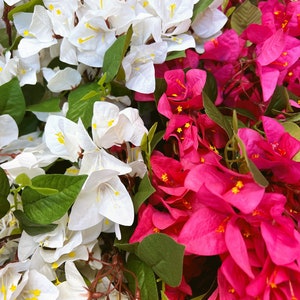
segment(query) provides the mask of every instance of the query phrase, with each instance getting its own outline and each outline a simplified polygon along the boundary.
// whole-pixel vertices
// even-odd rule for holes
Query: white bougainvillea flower
[[[74,262],[68,261],[65,265],[66,282],[65,281],[58,285],[59,295],[59,300],[83,300],[88,299],[88,287],[83,277],[78,270]],[[107,277],[103,277],[99,282],[96,288],[96,292],[103,293],[110,289],[114,290],[109,294],[109,299],[114,300],[129,300],[129,297],[123,294],[120,294],[117,290],[113,289],[113,286],[110,281]]]
[[[140,145],[141,140],[144,134],[148,132],[145,126],[136,109],[130,107],[124,109],[120,111],[118,107],[110,102],[99,101],[94,104],[92,123],[92,129],[93,139],[95,143],[98,147],[109,148],[114,145],[118,145],[128,141],[132,142],[136,146]]]
[[[8,82],[9,81],[16,75],[17,69],[17,62],[15,59],[11,58],[11,54],[10,51],[6,51],[4,55],[0,55],[0,85],[1,85]],[[3,50],[0,44],[0,50],[4,52],[4,48]]]
[[[57,40],[53,37],[52,24],[47,11],[43,6],[39,5],[34,5],[34,13],[28,13],[22,12],[14,14],[14,24],[18,33],[24,38],[20,42],[18,46],[18,50],[21,57],[28,57],[38,53],[41,49],[48,48],[57,43]]]
[[[0,149],[9,144],[13,141],[18,139],[18,133],[19,135],[18,127],[15,120],[9,115],[7,114],[5,114],[0,116]]]
[[[53,92],[58,93],[64,91],[73,89],[78,86],[81,80],[81,74],[76,70],[70,67],[66,67],[66,68],[62,70],[56,69],[55,70],[48,68],[42,68],[43,75],[47,81],[48,82],[47,87]]]
[[[191,26],[194,32],[195,39],[197,43],[196,50],[199,54],[204,52],[204,45],[205,41],[215,37],[221,34],[221,30],[226,23],[228,19],[226,15],[220,10],[218,8],[223,2],[219,0],[214,0],[205,11],[198,14],[193,22]]]
[[[153,15],[148,12],[147,12],[143,5],[136,0],[128,0],[124,2],[119,1],[119,6],[120,6],[118,14],[113,14],[108,18],[109,24],[110,22],[111,27],[116,29],[116,34],[119,35],[126,33],[130,25],[134,24],[148,17],[152,16]]]
[[[155,42],[160,42],[162,41],[161,34],[162,30],[161,25],[161,19],[157,16],[149,16],[151,17],[144,18],[133,24],[132,28],[133,32],[131,40],[131,45],[136,46],[143,45],[141,44],[146,44],[150,39],[154,39]]]
[[[61,0],[44,0],[43,2],[45,6],[48,10],[48,14],[51,20],[54,33],[62,37],[69,36],[70,32],[74,28],[75,20],[75,13],[78,8],[78,0],[59,1]]]
[[[67,214],[63,217],[54,223],[58,226],[52,231],[43,234],[39,234],[34,236],[32,236],[23,231],[20,239],[19,246],[18,257],[20,261],[24,261],[32,255],[38,247],[58,248],[63,247],[66,235]]]
[[[44,136],[45,143],[52,153],[60,157],[73,162],[77,160],[79,155],[81,151],[77,137],[77,124],[70,120],[62,116],[50,115],[47,120],[45,127]]]
[[[30,299],[31,300],[35,299],[44,300],[54,300],[58,299],[59,292],[56,286],[46,277],[35,269],[32,269],[25,272],[19,285],[19,288],[23,287],[18,295],[17,299],[24,300]]]
[[[195,46],[195,42],[194,38],[190,35],[186,34],[181,34],[177,35],[171,36],[166,36],[162,38],[162,40],[167,42],[168,46],[168,52],[175,51],[181,51],[185,50],[189,48],[194,48]]]
[[[39,55],[37,54],[23,58],[19,57],[18,51],[15,51],[14,54],[15,59],[17,62],[17,67],[16,74],[19,80],[20,86],[22,86],[26,84],[30,84],[34,85],[37,81],[37,77],[36,73],[39,72],[40,68],[40,64]]]
[[[130,125],[128,127],[130,128],[126,128],[128,133],[126,137],[123,139],[127,142],[131,142],[133,145],[137,146],[141,146],[141,141],[145,133],[147,134],[148,132],[147,128],[144,125],[144,123],[142,119],[139,114],[138,110],[131,107],[121,110],[120,115],[120,119],[124,116],[128,120]],[[131,130],[128,129],[131,128]]]
[[[16,177],[21,174],[24,173],[30,178],[32,178],[39,175],[45,174],[45,172],[42,168],[38,167],[38,163],[36,158],[32,153],[28,152],[23,152],[19,154],[18,154],[14,159],[7,162],[2,163],[1,166],[7,173],[10,179],[15,180]]]
[[[130,52],[124,58],[122,63],[125,73],[126,85],[129,89],[143,93],[150,93],[154,92],[155,88],[155,82],[154,65],[155,63],[159,64],[164,62],[166,58],[168,46],[167,42],[159,42],[148,45],[144,45],[136,46],[131,47]]]
[[[162,31],[165,32],[172,27],[176,26],[182,22],[188,20],[192,17],[193,13],[194,0],[180,1],[182,0],[170,0],[160,1],[152,0],[148,0],[149,5],[153,8],[162,21]]]
[[[133,223],[134,217],[134,213],[133,204],[130,195],[118,176],[118,172],[111,170],[101,170],[92,173],[86,181],[71,210],[68,227],[72,230],[81,230],[89,228],[101,222],[106,218],[120,225],[129,226]],[[81,211],[85,211],[84,215]]]
[[[96,12],[92,11],[83,16],[83,17],[72,31],[69,37],[69,42],[75,46],[78,50],[78,61],[90,66],[97,67],[102,67],[103,62],[103,58],[106,51],[113,43],[116,39],[114,31],[108,28],[104,18]]]

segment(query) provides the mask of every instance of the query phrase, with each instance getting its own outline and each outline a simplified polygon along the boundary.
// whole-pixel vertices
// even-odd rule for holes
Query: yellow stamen
[[[178,105],[180,106],[177,106],[176,111],[177,109],[178,113],[182,112],[183,109],[182,106]]]
[[[91,39],[95,37],[96,36],[93,35],[89,36],[85,38],[78,38],[78,43],[81,44],[86,42]]]
[[[167,182],[168,181],[168,177],[167,173],[163,173],[161,176],[161,180],[164,182]]]
[[[107,124],[109,128],[110,127],[113,125],[114,121],[114,119],[110,119],[112,120],[109,120]]]
[[[65,140],[64,136],[62,132],[57,132],[59,133],[55,134],[57,137],[58,142],[62,144],[65,144]]]
[[[170,18],[173,18],[174,17],[174,13],[176,8],[176,4],[174,3],[172,4],[171,4],[169,8],[170,8]]]

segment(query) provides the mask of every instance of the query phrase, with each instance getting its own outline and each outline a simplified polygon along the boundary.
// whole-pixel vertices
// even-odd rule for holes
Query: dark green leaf
[[[205,93],[209,98],[212,102],[216,102],[215,101],[217,97],[217,83],[215,78],[211,72],[206,72],[207,74],[207,76],[205,84],[203,90]]]
[[[153,187],[147,174],[146,174],[141,181],[137,192],[134,196],[133,198],[133,202],[135,210],[136,214],[137,213],[141,205],[145,201],[155,192],[155,188]]]
[[[269,104],[267,109],[265,113],[265,115],[270,116],[275,116],[274,111],[280,111],[284,110],[288,112],[291,112],[292,110],[289,101],[290,97],[286,87],[282,86],[277,86],[272,96]]]
[[[86,179],[87,175],[74,176],[70,176],[58,174],[48,174],[36,176],[32,180],[32,185],[36,188],[25,187],[22,194],[22,199],[24,212],[29,219],[33,222],[41,224],[49,224],[61,218],[70,208],[76,199]],[[58,193],[43,195],[36,190],[37,188],[58,190]]]
[[[0,169],[0,210],[0,218],[1,218],[6,215],[10,208],[10,204],[8,200],[7,199],[8,196],[10,191],[10,187],[9,182],[7,176],[5,172],[1,167]]]
[[[51,99],[35,104],[31,105],[26,108],[26,110],[30,111],[41,112],[57,112],[61,111],[59,104],[60,104],[60,98],[51,98]]]
[[[155,273],[165,282],[170,286],[175,287],[179,285],[182,279],[183,262],[184,250],[184,246],[175,242],[172,238],[165,234],[155,233],[145,237],[138,246],[136,255],[143,261],[150,266]]]
[[[229,138],[231,138],[233,134],[232,126],[228,120],[218,109],[206,94],[204,91],[202,94],[203,98],[203,102],[206,114],[208,115],[208,117],[218,124],[221,127],[225,130]]]
[[[164,135],[165,131],[163,130],[158,132],[154,135],[154,136],[151,142],[151,152],[155,149],[156,145],[160,142]]]
[[[127,261],[126,268],[135,274],[137,279],[141,294],[141,299],[159,300],[157,287],[156,282],[155,275],[151,268],[137,257],[133,254],[130,254]],[[125,273],[127,279],[129,284],[129,287],[134,296],[136,289],[136,281],[134,277],[130,274]]]
[[[24,12],[33,12],[34,10],[34,6],[39,5],[43,5],[43,1],[41,0],[32,0],[30,1],[25,3],[17,6],[12,9],[8,14],[8,18],[11,22],[13,20],[13,16],[15,13]]]
[[[49,232],[54,230],[57,226],[57,224],[53,224],[43,225],[36,223],[32,222],[24,213],[24,212],[20,210],[17,210],[13,212],[15,216],[18,220],[22,229],[28,234],[32,236]]]
[[[35,115],[32,112],[26,111],[23,119],[21,122],[18,126],[19,130],[19,136],[20,136],[31,133],[36,131],[40,122]]]
[[[231,19],[231,28],[235,30],[238,34],[240,34],[251,24],[260,24],[261,22],[261,16],[262,14],[258,7],[254,5],[248,0],[247,0],[241,4],[237,8],[232,14]]]
[[[209,5],[214,1],[212,0],[202,0],[200,1],[194,5],[194,9],[192,19],[193,22],[194,20],[198,14],[202,12],[207,9]]]
[[[129,45],[132,34],[132,29],[130,28],[126,34],[119,37],[118,38],[110,47],[106,52],[104,56],[104,58],[102,70],[103,73],[106,73],[106,82],[110,82],[114,79],[118,72],[121,66],[122,61],[127,50]]]
[[[27,106],[28,106],[40,103],[43,98],[45,94],[45,88],[41,83],[37,83],[34,85],[25,85],[21,87],[25,99],[26,105]]]
[[[76,123],[80,117],[83,123],[86,128],[90,126],[93,114],[93,107],[95,102],[100,100],[101,97],[99,89],[99,85],[96,83],[91,83],[79,87],[76,89],[70,92],[68,99],[69,107],[67,114],[67,118],[68,118]]]
[[[156,103],[158,103],[159,100],[162,95],[166,90],[167,86],[166,81],[162,78],[156,78],[156,86],[154,94]]]
[[[25,100],[17,78],[13,78],[12,80],[0,86],[0,115],[3,114],[8,114],[16,120],[14,121],[16,121],[18,125],[22,120],[24,116],[25,112]]]

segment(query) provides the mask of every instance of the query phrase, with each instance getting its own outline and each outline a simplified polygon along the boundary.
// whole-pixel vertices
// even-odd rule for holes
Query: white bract
[[[0,149],[1,149],[5,146],[6,146],[18,138],[19,130],[18,132],[18,127],[15,121],[10,115],[6,114],[0,116]]]
[[[48,83],[47,86],[48,87],[50,91],[57,93],[68,90],[71,90],[78,86],[81,80],[81,74],[76,70],[72,68],[68,67],[62,70],[57,69],[53,70],[49,68],[42,68],[43,74]]]
[[[159,64],[164,62],[166,58],[168,45],[167,46],[167,42],[159,42],[148,45],[132,46],[130,50],[129,54],[127,54],[123,60],[122,65],[124,69],[126,77],[126,85],[129,89],[143,93],[150,93],[154,92],[155,88],[155,81],[154,64]]]
[[[228,19],[226,15],[217,8],[223,3],[219,0],[214,0],[205,11],[198,14],[195,19],[191,25],[192,29],[193,29],[196,42],[196,49],[198,53],[204,53],[204,42],[221,34],[221,30],[226,23]]]
[[[106,51],[113,43],[116,39],[114,31],[108,28],[104,18],[101,15],[91,11],[85,15],[83,17],[72,31],[69,37],[69,42],[77,48],[78,61],[90,66],[97,67],[102,67],[103,62],[103,58]]]
[[[62,116],[50,115],[47,120],[45,127],[44,135],[45,143],[52,153],[60,157],[73,162],[77,161],[79,155],[81,151],[77,137],[77,124],[66,118]]]
[[[70,218],[68,226],[71,230],[81,230],[89,228],[99,223],[103,222],[106,218],[112,222],[126,226],[132,225],[134,218],[134,213],[133,204],[130,196],[124,185],[122,183],[118,176],[118,172],[111,170],[101,170],[94,172],[89,176],[84,185],[82,190],[76,200],[73,206],[70,214]],[[81,214],[84,210],[85,214]]]
[[[136,147],[140,145],[143,135],[148,132],[144,125],[142,120],[139,115],[137,110],[132,108],[126,108],[120,111],[118,107],[112,103],[99,101],[95,102],[92,121],[92,126],[93,140],[97,146],[105,148],[109,148],[114,145],[119,145],[125,142],[132,142]]]
[[[18,46],[18,50],[21,57],[28,57],[38,53],[41,49],[47,48],[57,43],[57,40],[53,37],[52,24],[47,11],[44,7],[40,5],[35,5],[33,13],[26,13],[22,12],[14,15],[14,24],[18,32],[23,38],[20,42]]]

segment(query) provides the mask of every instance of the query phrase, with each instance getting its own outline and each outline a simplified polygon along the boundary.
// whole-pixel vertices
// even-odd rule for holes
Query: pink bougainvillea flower
[[[281,84],[283,78],[288,71],[289,68],[298,60],[300,53],[300,44],[299,40],[286,34],[283,29],[279,29],[264,41],[256,45],[256,52],[257,74],[261,79],[261,84],[263,92],[263,97],[264,101],[268,101],[272,95],[277,84]],[[252,34],[250,29],[254,30],[252,37],[256,31],[257,35],[263,28],[263,33],[265,33],[265,26],[253,26],[248,28],[248,36]]]
[[[291,299],[298,299],[300,292],[300,271],[299,267],[295,262],[288,264],[284,266],[278,266],[272,262],[270,258],[267,258],[261,272],[255,276],[257,277],[251,281],[246,288],[247,294],[255,299],[270,299],[274,300]]]
[[[232,29],[223,32],[223,34],[214,39],[211,40],[205,43],[204,47],[205,51],[201,56],[200,54],[200,59],[208,59],[223,62],[232,62],[236,61],[239,57],[245,45],[245,41],[239,38],[238,34]]]
[[[271,169],[275,177],[279,180],[287,183],[294,184],[299,183],[300,179],[300,163],[293,160],[293,158],[300,150],[300,142],[284,130],[283,126],[274,119],[269,117],[262,117],[262,121],[266,137],[265,139],[256,131],[249,128],[241,128],[238,132],[239,136],[243,141],[246,147],[249,156],[257,166],[259,168],[263,170]]]
[[[181,69],[176,69],[165,72],[164,77],[167,83],[167,89],[159,101],[158,106],[158,110],[160,113],[168,118],[170,118],[172,114],[176,113],[180,113],[183,111],[193,109],[199,109],[203,108],[202,98],[201,94],[206,81],[206,72],[202,70],[198,69],[189,69],[186,73]]]
[[[260,1],[258,4],[259,9],[262,11],[262,24],[266,25],[275,31],[281,28],[285,31],[290,35],[296,37],[300,35],[299,21],[300,7],[297,1],[293,1],[281,2],[274,0],[269,0],[267,1]]]
[[[163,191],[169,195],[174,195],[178,196],[183,195],[187,191],[184,185],[185,178],[188,172],[188,171],[184,169],[181,163],[175,159],[164,156],[161,152],[155,151],[151,157],[151,166],[153,173],[153,184],[157,187],[162,191]]]
[[[251,298],[246,295],[246,288],[250,280],[248,276],[243,272],[230,256],[227,256],[223,262],[218,272],[218,289],[219,299],[237,300],[240,299],[250,300]]]

